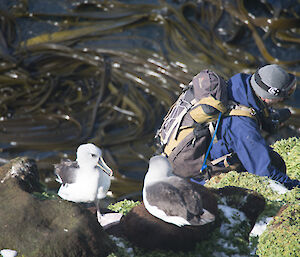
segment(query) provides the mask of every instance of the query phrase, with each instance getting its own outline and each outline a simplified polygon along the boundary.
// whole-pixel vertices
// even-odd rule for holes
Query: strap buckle
[[[250,108],[250,114],[254,116],[256,116],[256,112],[254,108]]]

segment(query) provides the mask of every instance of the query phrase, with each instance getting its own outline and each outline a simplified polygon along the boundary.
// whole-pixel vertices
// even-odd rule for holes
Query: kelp
[[[199,70],[206,68],[214,69],[226,78],[238,72],[253,72],[257,67],[266,63],[277,63],[299,76],[299,10],[259,1],[224,1],[216,0],[194,1],[137,1],[130,3],[126,1],[60,1],[59,7],[54,5],[56,1],[37,1],[15,0],[0,2],[0,139],[2,160],[9,159],[18,155],[28,155],[38,160],[39,165],[51,173],[53,163],[58,162],[60,158],[75,158],[74,153],[77,146],[84,142],[93,142],[103,148],[108,161],[118,173],[116,184],[124,186],[129,182],[120,175],[141,180],[147,168],[149,158],[156,150],[153,137],[164,115],[180,93],[183,85],[188,83]],[[261,8],[254,8],[256,3]]]
[[[21,47],[26,47],[30,51],[30,47],[38,44],[51,42],[55,43],[64,41],[75,40],[80,40],[81,37],[85,37],[92,34],[94,36],[100,36],[108,31],[113,31],[114,29],[122,27],[130,24],[136,22],[144,17],[144,15],[132,15],[134,16],[128,17],[124,20],[115,20],[103,22],[94,22],[92,26],[87,26],[76,29],[72,29],[66,30],[50,33],[43,34],[33,38],[29,39],[25,42],[21,42]]]

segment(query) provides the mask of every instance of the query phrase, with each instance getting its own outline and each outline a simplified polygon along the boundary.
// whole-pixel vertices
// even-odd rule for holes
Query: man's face
[[[262,98],[263,101],[269,106],[271,106],[278,103],[283,101],[284,100],[283,96],[282,98],[272,99],[266,99]]]

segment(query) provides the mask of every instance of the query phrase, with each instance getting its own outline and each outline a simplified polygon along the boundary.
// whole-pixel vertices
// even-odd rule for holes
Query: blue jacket
[[[259,126],[255,120],[248,117],[236,116],[230,116],[222,119],[219,126],[217,133],[218,142],[214,144],[211,149],[210,154],[212,160],[216,159],[228,153],[235,152],[238,156],[243,165],[248,172],[261,176],[265,176],[284,184],[289,189],[300,185],[298,180],[292,180],[284,173],[272,166],[269,152],[271,149],[266,143],[260,132]],[[256,97],[251,88],[250,83],[251,75],[240,73],[230,78],[228,82],[228,95],[229,99],[246,106],[254,108],[258,115],[262,117],[262,108],[259,104]]]

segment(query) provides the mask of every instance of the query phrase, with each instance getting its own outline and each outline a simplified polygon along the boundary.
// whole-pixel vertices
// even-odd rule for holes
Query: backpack
[[[226,115],[234,115],[245,116],[255,118],[255,113],[253,109],[248,107],[236,104],[228,101],[227,89],[227,85],[224,79],[213,71],[206,69],[196,75],[178,98],[176,102],[172,105],[164,119],[162,124],[155,137],[159,142],[160,151],[167,156],[173,168],[174,174],[184,177],[192,177],[198,175],[204,160],[204,158],[214,131],[214,124],[221,112],[223,116]]]

